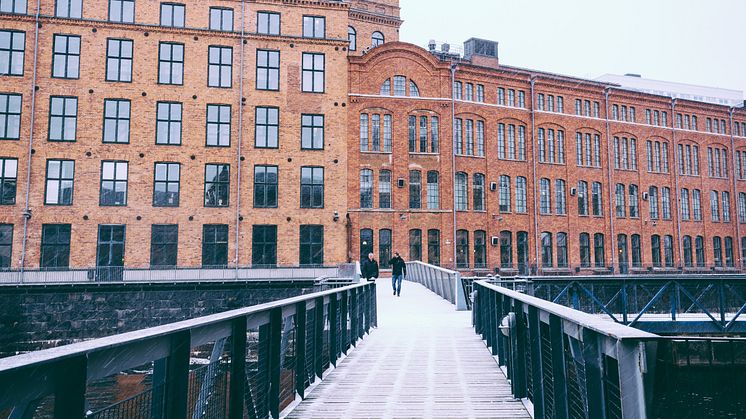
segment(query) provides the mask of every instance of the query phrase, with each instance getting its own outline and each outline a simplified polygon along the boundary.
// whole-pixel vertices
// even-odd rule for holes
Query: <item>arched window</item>
[[[429,229],[428,232],[428,264],[438,266],[440,265],[440,231],[436,229]]]
[[[516,235],[516,248],[518,268],[519,274],[524,275],[528,273],[529,269],[528,259],[529,257],[529,253],[528,232],[523,231],[519,231]]]
[[[691,267],[693,259],[692,256],[692,240],[691,236],[686,235],[683,239],[683,251],[684,267]]]
[[[410,96],[413,97],[419,97],[420,95],[419,89],[415,82],[411,80],[410,80],[409,84],[410,92]]]
[[[486,253],[486,232],[482,230],[478,230],[474,232],[474,264],[475,268],[487,268]]]
[[[716,267],[722,267],[722,240],[718,235],[713,238],[713,257],[714,263]]]
[[[605,252],[604,235],[600,233],[596,233],[594,236],[594,251],[595,267],[605,267]]]
[[[485,176],[479,173],[475,173],[473,177],[473,211],[485,211],[484,200],[484,196]]]
[[[557,268],[567,268],[568,264],[567,234],[565,233],[561,232],[557,234],[557,238],[556,242],[557,250]]]
[[[373,171],[369,169],[362,169],[360,172],[360,208],[373,208]]]
[[[456,259],[457,268],[469,268],[469,232],[466,230],[458,230],[456,234],[456,241],[457,261]]]
[[[392,192],[391,177],[392,179],[391,171],[386,169],[382,169],[379,173],[379,208],[387,209],[391,208],[391,196]]]
[[[543,232],[541,235],[541,257],[542,267],[547,268],[551,268],[553,265],[552,237],[552,234],[548,232]]]
[[[390,268],[391,251],[392,241],[392,233],[390,229],[380,229],[379,232],[379,266],[382,268]]]
[[[394,93],[393,91],[394,96],[406,96],[406,76],[397,75],[393,77],[394,85]]]
[[[590,237],[588,233],[581,233],[579,239],[580,261],[580,265],[585,268],[590,267]]]
[[[384,36],[381,32],[377,31],[372,33],[372,47],[376,47],[384,44],[385,40]]]
[[[422,261],[422,230],[418,229],[411,229],[409,232],[409,259],[415,261]]]
[[[439,173],[436,171],[427,171],[427,209],[439,209]]]
[[[456,211],[468,211],[468,175],[463,172],[457,172],[456,175],[456,188],[455,192],[456,198]]]
[[[499,178],[499,211],[505,213],[510,212],[511,208],[511,181],[510,177],[502,174]]]
[[[352,51],[356,51],[357,47],[357,36],[356,31],[352,26],[348,26],[348,32],[349,50]]]
[[[513,263],[512,254],[512,232],[506,230],[500,232],[500,264],[501,268],[512,268]]]
[[[380,95],[386,96],[390,96],[391,94],[391,79],[389,78],[384,81],[381,87],[380,91]]]
[[[373,229],[360,229],[360,260],[361,262],[367,259],[369,253],[373,253],[374,246],[373,237]]]
[[[651,235],[651,256],[652,262],[654,267],[661,267],[661,258],[660,239],[660,235]]]
[[[698,267],[705,267],[705,261],[704,238],[701,236],[697,236],[695,239],[695,249],[696,263]]]
[[[617,247],[619,266],[619,272],[625,275],[628,271],[628,249],[627,234],[619,234],[617,237]]]

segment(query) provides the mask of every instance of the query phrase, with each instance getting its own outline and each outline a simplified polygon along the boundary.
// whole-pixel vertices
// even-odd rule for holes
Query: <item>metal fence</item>
[[[407,271],[406,280],[419,283],[448,301],[455,305],[457,310],[470,310],[471,302],[467,297],[471,292],[471,281],[464,282],[459,272],[454,271],[416,261],[406,263]]]
[[[746,333],[746,275],[674,275],[664,276],[648,275],[636,277],[627,276],[599,277],[594,276],[566,278],[552,277],[520,277],[510,280],[500,279],[496,284],[588,313],[600,315],[610,320],[656,333]]]
[[[279,417],[281,410],[292,404],[296,396],[305,397],[305,390],[376,324],[375,283],[364,283],[335,289],[157,327],[16,356],[0,359],[0,413],[6,412],[13,417],[27,417],[43,408],[56,418],[81,418],[87,416],[97,418],[179,418],[224,417],[233,419]],[[147,386],[138,394],[91,409],[90,386],[96,381],[133,369],[149,369]],[[210,352],[209,365],[196,369],[189,358],[197,350]]]
[[[482,335],[501,365],[505,367],[514,396],[532,401],[534,418],[646,418],[646,400],[651,386],[646,387],[647,373],[655,359],[655,346],[648,343],[655,335],[609,321],[482,281],[477,281],[474,308],[474,324],[476,332]]]
[[[295,279],[306,280],[322,277],[332,277],[341,276],[352,278],[346,273],[355,271],[355,264],[348,264],[335,267],[242,267],[216,266],[131,268],[127,267],[103,267],[99,266],[84,268],[56,269],[6,270],[0,270],[0,285],[35,284],[55,284],[103,282],[178,282],[268,280],[280,279],[289,280]]]

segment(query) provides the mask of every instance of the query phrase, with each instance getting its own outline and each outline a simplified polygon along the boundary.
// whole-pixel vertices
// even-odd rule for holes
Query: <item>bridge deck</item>
[[[521,402],[512,397],[509,384],[488,350],[470,325],[470,312],[456,312],[454,306],[420,285],[408,282],[403,283],[402,297],[392,296],[390,280],[378,279],[378,327],[367,337],[289,414],[289,418],[413,417],[453,417],[526,418],[530,417]]]

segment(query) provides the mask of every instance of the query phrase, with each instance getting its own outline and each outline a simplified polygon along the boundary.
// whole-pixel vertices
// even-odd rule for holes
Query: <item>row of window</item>
[[[555,96],[550,94],[545,96],[542,92],[537,95],[537,110],[551,112],[564,113],[564,100],[563,96]],[[554,107],[556,102],[556,108]]]
[[[357,34],[356,29],[352,26],[348,26],[348,33],[349,51],[355,51],[358,49]],[[379,31],[374,31],[371,36],[371,47],[376,47],[385,44],[385,37],[383,33]]]
[[[477,120],[476,122],[471,119],[465,119],[458,118],[454,120],[454,138],[456,155],[477,156],[483,157],[485,152],[484,139],[484,121]],[[410,135],[412,127],[410,124]],[[412,118],[409,123],[412,124]]]
[[[374,207],[374,172],[369,169],[364,169],[360,171],[360,209],[369,209]],[[391,170],[385,169],[379,170],[378,181],[378,208],[385,209],[392,209],[392,174]],[[417,170],[411,170],[409,173],[409,209],[423,209],[422,197],[423,185],[422,172]],[[436,210],[440,208],[439,185],[439,173],[436,171],[428,171],[426,174],[426,208],[429,210]],[[404,183],[404,179],[399,179],[399,187],[403,187]],[[483,180],[481,186],[483,189]]]
[[[46,167],[45,190],[44,205],[73,205],[75,174],[75,161],[48,159]],[[103,206],[127,206],[129,179],[129,164],[125,161],[102,161],[101,167],[99,204]],[[154,166],[153,194],[152,205],[158,207],[178,207],[180,203],[181,179],[181,164],[172,162],[157,162]],[[204,207],[229,207],[230,185],[230,164],[206,164],[204,180]],[[267,165],[256,165],[254,169],[254,208],[277,208],[278,202],[279,170],[277,166]],[[300,208],[322,208],[324,204],[324,167],[305,166],[301,168],[300,193]],[[0,205],[13,205],[16,201],[18,166],[17,159],[7,158],[0,158]]]
[[[474,83],[464,83],[460,81],[454,81],[454,91],[453,95],[456,100],[474,101],[482,103],[485,101],[485,94],[484,85],[480,84],[476,84],[476,91]]]
[[[48,140],[53,141],[77,141],[78,97],[51,96],[50,101]],[[114,143],[125,144],[130,142],[131,102],[125,99],[105,99],[104,104],[104,118],[102,139],[103,143]],[[183,106],[182,102],[156,102],[156,132],[155,145],[182,145]],[[231,143],[231,130],[232,106],[225,104],[207,104],[206,109],[206,146],[229,147]],[[279,107],[255,107],[255,148],[279,148]],[[16,94],[0,94],[0,139],[20,139],[20,126],[21,96]],[[320,150],[324,148],[325,115],[301,114],[300,141],[301,149]]]
[[[75,35],[53,34],[52,78],[80,79],[81,36]],[[118,39],[108,38],[107,43],[105,80],[115,82],[131,82],[133,71],[134,41],[130,39]],[[158,67],[158,84],[184,85],[185,51],[185,44],[175,42],[159,42]],[[0,74],[23,75],[25,33],[16,31],[0,31]],[[207,83],[208,87],[232,88],[233,64],[233,48],[228,46],[208,46],[208,72]],[[259,49],[256,53],[256,90],[279,90],[280,60],[280,51]],[[325,92],[325,54],[304,52],[301,56],[302,71],[301,88],[303,92],[321,93]]]
[[[61,269],[70,267],[71,237],[71,224],[43,224],[39,267]],[[179,226],[175,224],[151,225],[150,266],[157,268],[176,267],[178,259],[179,237]],[[124,256],[126,237],[126,225],[99,225],[98,232],[96,266],[101,267],[122,267],[124,263]],[[202,235],[202,265],[206,267],[220,267],[228,265],[229,226],[225,224],[204,224]],[[252,225],[252,267],[271,267],[277,265],[277,225]],[[298,253],[300,266],[322,266],[324,262],[324,225],[300,225],[299,230],[299,242]],[[13,224],[0,224],[0,268],[9,268],[11,265]]]
[[[646,123],[649,125],[668,127],[668,113],[665,111],[646,109]]]
[[[390,260],[392,256],[392,229],[382,229],[378,231],[378,258],[379,266],[385,269],[390,268]],[[431,229],[426,231],[427,257],[427,263],[438,266],[441,264],[440,255],[441,237],[440,230],[436,229]],[[413,229],[409,231],[409,256],[408,260],[423,260],[423,231],[420,229]],[[374,231],[368,228],[360,229],[359,243],[360,253],[360,260],[366,260],[369,254],[375,254],[375,242]]]

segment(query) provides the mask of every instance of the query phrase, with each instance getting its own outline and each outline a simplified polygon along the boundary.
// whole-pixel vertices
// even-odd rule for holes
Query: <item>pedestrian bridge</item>
[[[205,317],[8,358],[0,359],[0,417],[111,418],[352,418],[356,417],[625,418],[668,417],[717,417],[740,417],[746,415],[740,381],[746,372],[746,340],[739,338],[666,337],[629,327],[620,320],[635,315],[635,322],[652,310],[670,288],[691,296],[698,311],[721,313],[711,320],[726,330],[741,330],[730,323],[738,322],[746,307],[739,287],[704,283],[699,293],[690,286],[663,286],[637,314],[624,284],[615,295],[606,284],[601,294],[589,292],[587,284],[572,282],[553,296],[558,303],[528,295],[523,283],[465,279],[457,273],[417,262],[409,264],[401,298],[391,295],[390,280],[379,279],[377,283],[329,283],[329,290]],[[572,304],[602,306],[606,317],[560,305],[567,294]],[[721,295],[719,308],[705,307],[705,298],[714,289]],[[616,300],[623,301],[624,313],[616,322]],[[674,299],[675,315],[692,309],[682,309],[681,299]],[[136,380],[138,385],[122,389],[121,382]]]

